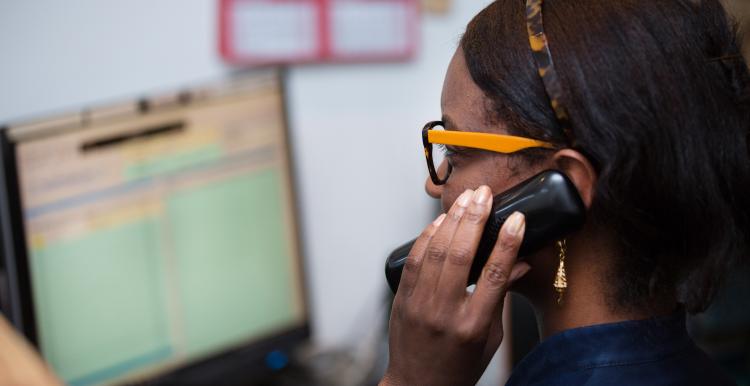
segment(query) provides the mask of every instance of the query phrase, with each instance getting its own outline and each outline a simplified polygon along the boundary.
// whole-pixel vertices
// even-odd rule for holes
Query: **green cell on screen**
[[[283,213],[283,199],[279,174],[274,170],[267,170],[252,174],[247,174],[197,189],[182,192],[169,198],[166,206],[177,258],[187,351],[198,354],[262,334],[284,322],[292,322],[296,315],[291,259]]]
[[[170,347],[168,338],[159,243],[159,227],[155,219],[146,219],[88,233],[76,239],[63,241],[32,252],[31,259],[37,322],[41,347],[44,355],[63,379],[70,382],[104,369],[115,368],[126,362],[157,352],[169,355]]]
[[[219,144],[212,144],[198,148],[167,155],[163,155],[152,159],[140,161],[128,166],[124,171],[124,176],[127,181],[130,181],[162,175],[198,165],[218,160],[222,157],[223,151]]]

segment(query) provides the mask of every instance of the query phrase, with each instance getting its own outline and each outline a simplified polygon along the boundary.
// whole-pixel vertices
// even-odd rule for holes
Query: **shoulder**
[[[632,385],[683,385],[687,386],[708,385],[722,386],[735,384],[714,361],[697,346],[687,333],[684,313],[678,312],[669,316],[591,326],[568,330],[548,338],[537,346],[515,369],[506,386],[527,385],[546,386],[569,385],[595,385],[599,386]]]
[[[587,369],[571,374],[572,382],[567,384],[612,386],[619,385],[639,385],[644,386],[655,385],[672,385],[695,386],[703,385],[722,386],[728,386],[737,385],[719,367],[716,363],[699,349],[696,347],[666,358],[640,363],[615,364]]]
[[[667,357],[645,360],[640,362],[604,363],[584,368],[572,369],[555,374],[551,374],[530,384],[534,386],[554,386],[571,385],[594,386],[622,386],[626,385],[653,386],[660,385],[701,386],[705,385],[720,386],[732,386],[736,385],[713,360],[697,347],[693,346]]]

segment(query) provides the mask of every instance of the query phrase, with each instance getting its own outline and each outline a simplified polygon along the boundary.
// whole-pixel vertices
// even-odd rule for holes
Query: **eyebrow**
[[[441,119],[444,124],[443,126],[445,130],[452,131],[460,131],[455,123],[449,116],[444,114]]]
[[[461,131],[452,119],[447,115],[443,113],[441,120],[443,123],[443,129],[447,131]],[[459,146],[449,145],[443,145],[450,149],[457,152],[471,150],[470,148],[463,147]]]

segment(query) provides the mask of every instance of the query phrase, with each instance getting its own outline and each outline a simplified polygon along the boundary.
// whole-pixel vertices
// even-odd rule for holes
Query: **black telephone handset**
[[[526,256],[582,227],[585,219],[585,208],[576,188],[564,174],[555,170],[547,170],[536,175],[494,197],[492,215],[488,219],[482,234],[475,257],[472,264],[467,285],[475,284],[496,242],[499,230],[508,217],[516,210],[525,215],[526,225],[524,237],[519,252],[520,257]],[[402,270],[415,239],[395,249],[386,260],[385,272],[388,283],[392,291],[396,292],[400,281]]]

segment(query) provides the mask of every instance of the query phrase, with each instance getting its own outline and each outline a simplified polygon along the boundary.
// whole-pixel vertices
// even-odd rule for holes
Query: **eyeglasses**
[[[432,182],[436,185],[441,185],[445,184],[452,171],[451,163],[433,157],[433,144],[449,145],[486,150],[500,153],[509,154],[531,148],[555,148],[554,144],[523,137],[484,133],[435,130],[438,126],[443,127],[443,121],[434,121],[426,124],[422,131],[423,146],[428,168]],[[562,102],[563,88],[555,68],[547,37],[544,30],[542,12],[543,0],[526,0],[527,30],[533,58],[535,62],[560,130],[565,138],[567,145],[573,148],[579,148],[571,126],[568,112]],[[443,163],[447,164],[443,170],[438,169]]]
[[[422,130],[422,139],[428,170],[432,181],[436,186],[445,184],[452,171],[452,166],[450,162],[446,162],[433,153],[433,144],[447,145],[484,150],[506,154],[511,154],[528,148],[555,148],[554,144],[524,137],[497,134],[472,132],[449,131],[444,129],[444,123],[440,121],[433,121],[426,124]],[[446,164],[444,169],[439,169],[442,163]]]

